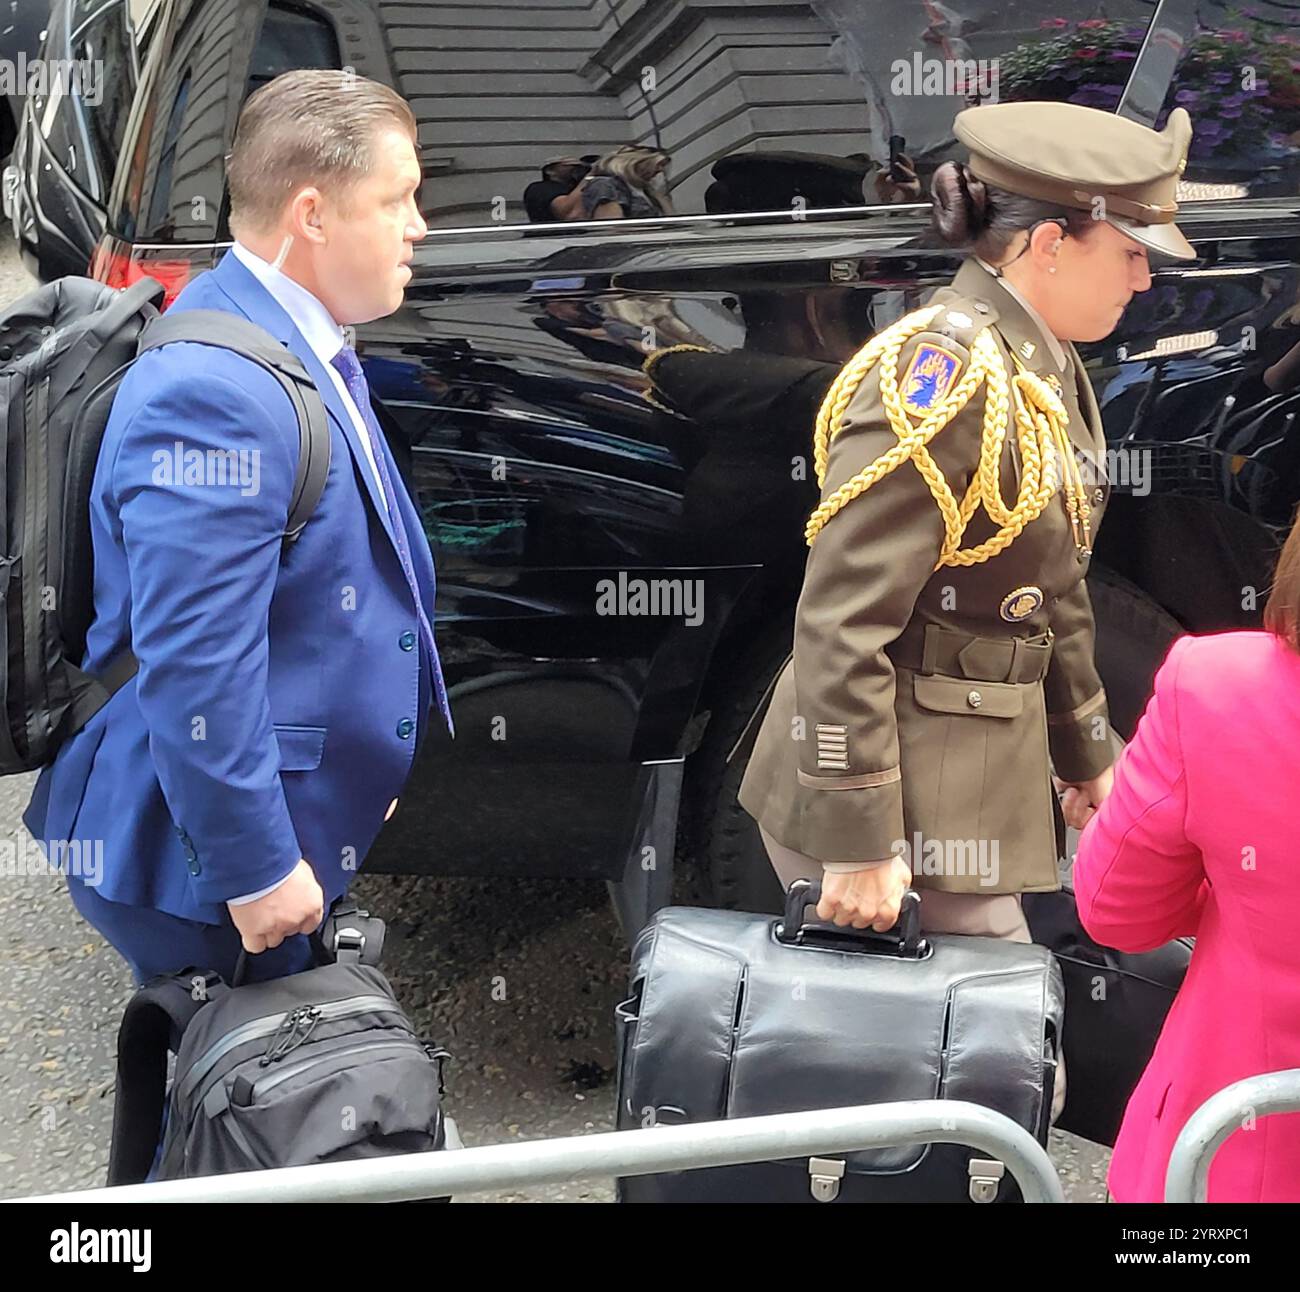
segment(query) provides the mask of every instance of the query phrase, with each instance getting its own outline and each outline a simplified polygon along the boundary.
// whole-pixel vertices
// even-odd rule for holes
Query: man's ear
[[[295,236],[313,244],[321,244],[324,240],[322,221],[323,195],[313,186],[307,186],[297,192],[292,199],[290,205],[290,216],[292,230]]]

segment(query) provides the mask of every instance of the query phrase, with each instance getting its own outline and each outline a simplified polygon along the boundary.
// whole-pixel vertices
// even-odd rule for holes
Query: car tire
[[[735,681],[716,701],[701,746],[693,756],[689,774],[692,786],[689,796],[691,852],[696,860],[706,900],[718,907],[775,914],[782,909],[782,889],[767,858],[756,823],[736,799],[749,759],[743,756],[728,764],[727,756],[790,650],[791,628],[787,628],[769,634],[736,666]]]
[[[1093,566],[1087,580],[1096,626],[1096,657],[1098,670],[1106,689],[1111,725],[1125,740],[1130,739],[1152,691],[1154,677],[1174,640],[1185,631],[1182,625],[1132,583],[1104,567]]]

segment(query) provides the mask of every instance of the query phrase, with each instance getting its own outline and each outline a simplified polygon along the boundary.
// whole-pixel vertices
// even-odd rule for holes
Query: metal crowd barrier
[[[1165,1202],[1206,1202],[1208,1174],[1215,1155],[1224,1142],[1242,1126],[1242,1119],[1248,1113],[1256,1117],[1300,1111],[1300,1069],[1291,1069],[1243,1079],[1219,1091],[1204,1102],[1189,1119],[1178,1136],[1171,1151],[1166,1175]]]
[[[568,1137],[71,1192],[12,1200],[78,1205],[101,1202],[168,1203],[251,1202],[402,1201],[604,1177],[627,1176],[935,1142],[968,1145],[1001,1161],[1016,1180],[1026,1203],[1064,1202],[1059,1178],[1043,1147],[1021,1125],[990,1109],[965,1101],[907,1101]]]

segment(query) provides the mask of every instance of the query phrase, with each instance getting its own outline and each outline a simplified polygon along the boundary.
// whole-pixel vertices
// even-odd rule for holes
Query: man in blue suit
[[[374,419],[363,374],[342,328],[388,315],[401,305],[415,243],[428,233],[417,204],[421,176],[413,115],[391,88],[346,73],[314,70],[285,73],[250,97],[240,116],[228,169],[233,250],[183,291],[171,309],[218,309],[241,315],[264,328],[302,360],[328,410],[333,456],[321,500],[297,542],[281,551],[298,456],[298,422],[288,398],[269,372],[226,349],[176,342],[141,356],[122,381],[105,434],[92,490],[95,613],[85,667],[94,674],[128,646],[139,660],[138,674],[65,745],[41,775],[24,820],[37,839],[103,841],[99,884],[68,876],[75,905],[127,959],[138,981],[195,964],[230,976],[241,946],[250,954],[250,980],[292,972],[311,963],[307,938],[348,885],[401,792],[433,707],[453,727],[433,635],[434,567],[419,516]]]

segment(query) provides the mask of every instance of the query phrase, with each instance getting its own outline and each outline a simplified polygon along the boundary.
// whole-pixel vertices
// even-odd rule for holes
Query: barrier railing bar
[[[1208,1174],[1215,1155],[1223,1143],[1240,1128],[1247,1111],[1256,1117],[1300,1111],[1300,1068],[1248,1077],[1224,1088],[1205,1101],[1190,1117],[1175,1141],[1167,1166],[1165,1202],[1206,1202]]]
[[[1005,1163],[1027,1202],[1064,1202],[1059,1178],[1044,1149],[1026,1129],[997,1111],[964,1101],[926,1100],[887,1103],[585,1135],[88,1190],[9,1200],[79,1205],[102,1202],[167,1203],[249,1202],[398,1201],[573,1181],[587,1178],[625,1176],[924,1143],[956,1143],[976,1148]]]

